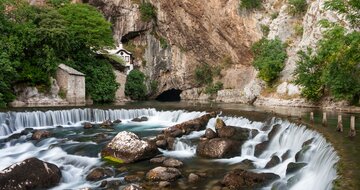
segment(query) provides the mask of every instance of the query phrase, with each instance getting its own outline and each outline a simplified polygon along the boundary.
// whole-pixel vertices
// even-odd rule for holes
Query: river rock
[[[172,184],[170,182],[166,181],[160,181],[159,184],[160,189],[161,188],[165,188],[170,186]]]
[[[120,124],[122,121],[119,119],[117,119],[113,121],[113,124]]]
[[[309,146],[314,140],[314,138],[312,138],[306,141],[302,144],[302,148],[306,147],[304,146]]]
[[[141,186],[137,184],[131,184],[126,186],[122,189],[125,190],[143,190],[145,189]]]
[[[281,125],[279,124],[277,124],[273,126],[271,130],[268,134],[268,138],[270,142],[274,137],[280,130],[281,129]]]
[[[190,183],[194,183],[200,180],[200,177],[197,175],[193,173],[190,173],[188,177],[188,182]]]
[[[157,140],[156,142],[156,146],[162,149],[166,149],[167,147],[167,141],[164,139],[160,140]]]
[[[169,167],[157,167],[151,170],[146,174],[146,178],[151,181],[173,181],[180,177],[181,177],[181,173],[178,169]]]
[[[128,175],[124,177],[124,180],[129,183],[139,182],[143,179],[143,175]]]
[[[166,138],[167,146],[168,151],[169,150],[173,150],[174,148],[175,138],[173,137],[168,137]]]
[[[203,115],[203,116],[175,125],[164,130],[163,129],[163,134],[168,137],[168,136],[173,137],[181,137],[182,135],[186,135],[194,131],[206,130],[205,129],[207,124],[210,119],[216,116],[216,112],[211,112],[211,113]]]
[[[299,170],[307,165],[306,163],[296,163],[292,162],[288,164],[287,167],[286,171],[286,175],[293,173]]]
[[[154,163],[159,164],[163,163],[167,158],[162,156],[158,157],[157,157],[150,159],[150,163]]]
[[[254,161],[248,160],[250,159],[246,159],[244,160],[239,163],[235,165],[235,169],[241,169],[245,170],[254,169],[256,168],[253,162]]]
[[[93,126],[90,122],[86,122],[82,125],[84,125],[83,128],[85,129],[89,129],[93,128]]]
[[[131,132],[124,131],[117,134],[105,147],[101,152],[101,156],[106,159],[110,159],[119,163],[130,163],[151,158],[155,156],[160,153],[157,148],[155,142],[142,140],[135,134]]]
[[[60,169],[55,165],[50,163],[44,162],[36,158],[30,158],[18,163],[16,163],[6,168],[0,172],[0,189],[5,190],[21,190],[49,188],[56,186],[59,183],[62,176]]]
[[[278,156],[274,155],[275,156],[272,156],[271,160],[266,164],[265,168],[267,169],[275,166],[279,164],[280,162],[280,158]]]
[[[108,128],[112,126],[112,122],[110,120],[107,120],[103,121],[100,125],[100,127],[104,128]]]
[[[289,157],[290,159],[291,150],[287,150],[281,157],[282,161],[284,161],[288,159]]]
[[[96,168],[92,170],[91,170],[89,174],[86,176],[86,180],[89,181],[97,181],[107,177],[113,176],[114,173],[109,169],[101,168]]]
[[[199,143],[196,151],[197,155],[208,158],[228,158],[241,155],[241,142],[229,139],[215,138],[213,139],[201,139]]]
[[[297,152],[295,156],[295,160],[296,162],[300,162],[303,161],[305,153],[309,150],[310,150],[311,146],[309,145],[305,146],[301,149],[301,150]]]
[[[139,118],[135,118],[130,121],[137,122],[141,122],[148,121],[148,118],[146,117],[137,117]]]
[[[209,139],[216,138],[217,137],[217,133],[210,128],[207,128],[205,132],[205,136],[204,134],[205,138]]]
[[[176,159],[172,158],[169,158],[167,159],[163,162],[163,165],[166,167],[179,167],[183,166],[183,162],[180,161]]]
[[[255,148],[254,154],[257,158],[258,157],[265,151],[268,146],[270,142],[269,141],[265,141],[263,142],[262,142],[256,145]]]
[[[275,180],[281,178],[277,175],[272,173],[256,173],[244,170],[238,169],[234,169],[236,170],[231,171],[226,174],[221,182],[222,185],[228,188],[233,189],[253,189],[262,187],[270,183]]]
[[[38,130],[34,131],[34,132],[31,138],[33,140],[39,140],[43,138],[49,138],[51,134],[49,131],[45,130]]]

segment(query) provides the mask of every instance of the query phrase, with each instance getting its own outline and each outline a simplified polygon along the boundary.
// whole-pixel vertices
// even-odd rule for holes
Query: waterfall
[[[44,112],[40,111],[26,112],[12,112],[0,113],[0,137],[7,136],[26,128],[53,127],[61,125],[71,125],[78,124],[85,121],[97,123],[107,120],[113,121],[117,119],[123,120],[127,120],[142,116],[153,117],[152,119],[156,121],[165,121],[170,124],[183,122],[203,115],[206,112],[187,112],[182,110],[174,111],[157,111],[154,109],[131,109],[127,110],[123,109],[107,110],[84,108],[86,109],[76,109],[66,110],[48,111]]]

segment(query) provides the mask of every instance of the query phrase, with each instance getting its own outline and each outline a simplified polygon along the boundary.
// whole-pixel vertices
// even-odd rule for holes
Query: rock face
[[[178,169],[169,167],[170,168],[164,167],[157,167],[151,170],[146,174],[146,178],[151,181],[173,181],[180,177],[181,176],[181,172]]]
[[[254,189],[262,187],[266,185],[275,180],[280,178],[278,175],[270,173],[255,173],[244,170],[239,169],[235,169],[225,175],[221,183],[222,185],[231,189]]]
[[[5,169],[0,172],[0,189],[3,190],[9,190],[7,189],[17,190],[38,189],[54,187],[59,183],[62,176],[60,169],[55,165],[50,163],[44,162],[36,158],[30,158],[18,163],[14,164]]]
[[[117,134],[105,147],[101,152],[101,156],[104,158],[108,158],[111,160],[121,163],[130,163],[142,160],[151,158],[159,154],[159,152],[154,142],[146,141],[142,140],[135,134],[131,132],[124,131]]]

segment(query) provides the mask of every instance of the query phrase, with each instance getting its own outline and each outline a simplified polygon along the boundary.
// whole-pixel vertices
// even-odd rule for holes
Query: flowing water
[[[120,180],[122,184],[126,184],[122,178],[133,171],[147,171],[155,166],[147,161],[126,165],[130,168],[128,172],[119,172],[115,167],[101,161],[99,153],[104,146],[120,131],[131,131],[142,137],[153,137],[165,128],[203,115],[206,112],[178,110],[174,111],[161,111],[154,109],[124,109],[108,110],[86,108],[82,109],[60,110],[56,111],[10,112],[0,113],[0,171],[12,164],[31,157],[36,157],[42,160],[55,164],[61,168],[63,177],[60,184],[53,189],[78,189],[84,187],[98,187],[101,182],[88,182],[84,179],[91,169],[97,166],[111,167],[115,175],[108,180]],[[196,147],[199,137],[203,135],[206,131],[198,131],[176,139],[174,151],[160,150],[166,157],[174,157],[184,162],[185,166],[182,169],[184,176],[192,171],[205,171],[208,175],[207,179],[197,184],[199,189],[210,189],[215,182],[222,179],[225,173],[236,167],[238,163],[246,159],[252,160],[256,168],[253,172],[269,172],[279,175],[280,179],[262,189],[271,189],[276,183],[278,187],[295,190],[306,189],[314,189],[319,190],[332,188],[332,181],[337,177],[335,165],[339,159],[333,147],[318,133],[285,120],[274,118],[262,121],[252,121],[246,118],[238,117],[220,116],[227,125],[259,130],[259,134],[252,136],[240,147],[241,155],[227,159],[217,159],[213,160],[196,157]],[[295,161],[296,154],[303,149],[303,142],[313,139],[307,150],[301,156],[299,162],[306,163],[305,167],[294,173],[286,175],[286,170],[289,163]],[[84,130],[82,126],[83,121],[98,123],[108,119],[113,120],[119,119],[123,122],[112,129],[96,128]],[[281,125],[280,130],[275,134],[266,150],[258,157],[254,156],[255,146],[264,141],[268,140],[268,135],[274,125]],[[39,141],[30,140],[31,133],[18,133],[24,130],[30,131],[30,129],[47,129],[52,132],[52,137]],[[288,159],[281,160],[281,164],[265,170],[265,166],[272,156],[276,155],[281,158],[287,151],[289,155]],[[131,119],[145,115],[149,120],[145,122],[132,122]],[[215,117],[209,121],[207,128],[214,129]],[[262,130],[267,126],[268,130]]]

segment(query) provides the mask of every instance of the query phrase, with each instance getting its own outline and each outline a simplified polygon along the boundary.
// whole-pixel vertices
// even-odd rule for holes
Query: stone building
[[[85,75],[82,73],[66,65],[62,64],[60,64],[57,71],[56,72],[56,79],[58,84],[60,88],[60,92],[65,93],[66,100],[71,104],[78,105],[85,105],[86,101],[85,94]]]
[[[132,53],[128,51],[121,47],[116,51],[116,53],[115,54],[123,59],[125,64],[126,69],[125,70],[126,74],[129,74],[130,71],[134,69],[133,62],[133,58]]]

